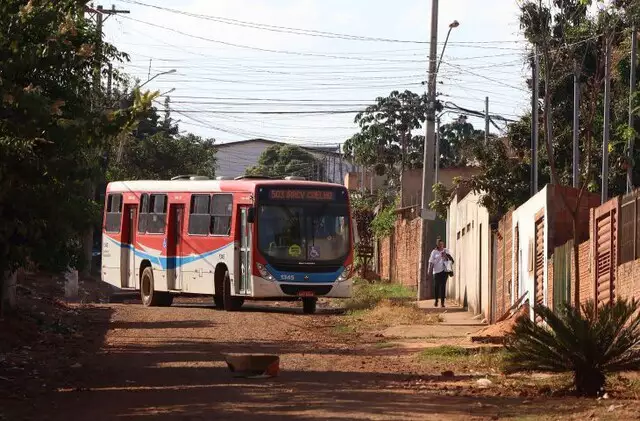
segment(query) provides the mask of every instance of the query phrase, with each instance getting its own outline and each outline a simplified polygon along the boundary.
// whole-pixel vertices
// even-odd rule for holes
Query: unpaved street
[[[25,405],[11,419],[65,420],[162,419],[200,420],[367,419],[485,419],[510,418],[522,413],[525,404],[527,416],[548,415],[549,404],[530,402],[514,397],[478,397],[467,392],[451,393],[456,387],[429,386],[429,382],[436,378],[436,371],[420,365],[409,351],[383,349],[362,339],[358,342],[346,335],[335,335],[335,326],[341,316],[329,314],[302,316],[299,309],[248,305],[239,313],[222,312],[203,304],[182,304],[167,308],[144,308],[138,304],[117,304],[92,307],[87,311],[95,341],[65,379],[64,386]],[[224,363],[223,352],[274,352],[281,356],[281,376],[275,379],[255,380],[233,378]],[[555,418],[572,415],[573,410],[569,401],[553,403]],[[459,381],[470,380],[461,375]]]

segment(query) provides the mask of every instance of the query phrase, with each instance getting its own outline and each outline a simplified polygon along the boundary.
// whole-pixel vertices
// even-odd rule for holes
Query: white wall
[[[534,272],[529,272],[529,253],[533,251],[529,245],[532,241],[535,242],[535,216],[540,210],[544,209],[545,226],[544,229],[544,290],[545,292],[544,303],[547,304],[547,274],[548,266],[547,262],[548,250],[548,234],[549,224],[548,205],[547,207],[549,190],[545,187],[513,212],[512,223],[513,246],[512,255],[512,270],[515,271],[516,253],[520,255],[518,260],[519,291],[514,291],[516,282],[512,282],[512,304],[526,292],[528,292],[527,298],[531,304],[535,302],[534,278]],[[519,236],[518,244],[515,243],[515,227],[518,226]]]
[[[476,314],[481,313],[487,317],[490,309],[491,298],[489,294],[490,288],[491,270],[491,231],[489,221],[489,214],[486,208],[482,207],[479,203],[480,194],[469,193],[458,202],[456,197],[450,205],[448,219],[448,247],[456,261],[454,278],[449,278],[447,289],[447,295],[462,303],[466,299],[469,310]]]
[[[220,145],[217,151],[217,159],[216,176],[233,177],[244,175],[247,168],[257,165],[258,159],[263,152],[275,143],[258,140],[247,142],[242,142],[226,145]],[[338,154],[325,153],[307,149],[311,153],[319,160],[324,160],[326,167],[326,173],[328,177],[328,181],[340,184],[344,184],[344,180],[340,177],[340,158]],[[354,169],[350,163],[342,160],[342,172],[343,176]],[[309,174],[308,178],[316,178],[313,169],[309,167]],[[334,163],[335,165],[335,174],[334,171]]]

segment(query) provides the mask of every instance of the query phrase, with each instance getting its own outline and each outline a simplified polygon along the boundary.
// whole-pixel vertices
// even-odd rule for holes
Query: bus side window
[[[147,225],[149,210],[149,195],[144,192],[141,196],[140,201],[138,221],[138,232],[142,234],[147,233]]]
[[[211,199],[209,195],[197,195],[193,194],[191,198],[188,232],[191,235],[203,235],[205,236],[209,234],[210,226],[210,209]]]
[[[150,210],[147,221],[147,233],[158,234],[163,234],[165,231],[167,208],[167,195],[163,194],[154,194],[150,195],[149,206]]]
[[[211,234],[219,236],[229,236],[231,233],[231,223],[233,199],[232,195],[228,194],[213,194],[211,201],[211,217],[210,230]]]
[[[109,233],[119,233],[121,228],[122,218],[122,194],[110,194],[107,199],[106,213],[105,226],[105,231]]]

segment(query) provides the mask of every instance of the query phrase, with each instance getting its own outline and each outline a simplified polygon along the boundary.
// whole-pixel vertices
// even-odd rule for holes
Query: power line
[[[227,46],[244,49],[263,52],[302,56],[316,57],[336,59],[381,62],[387,62],[410,63],[412,62],[421,63],[425,60],[400,60],[379,58],[377,59],[372,58],[356,57],[342,56],[336,55],[305,52],[295,51],[270,49],[247,45],[218,40],[197,35],[187,33],[183,31],[129,17],[122,16],[122,18],[153,27],[169,31],[188,37]]]

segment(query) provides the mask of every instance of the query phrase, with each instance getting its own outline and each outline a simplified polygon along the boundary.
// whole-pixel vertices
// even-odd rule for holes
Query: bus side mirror
[[[252,207],[248,209],[247,214],[247,222],[250,223],[254,223],[255,219],[255,209],[256,208]]]

